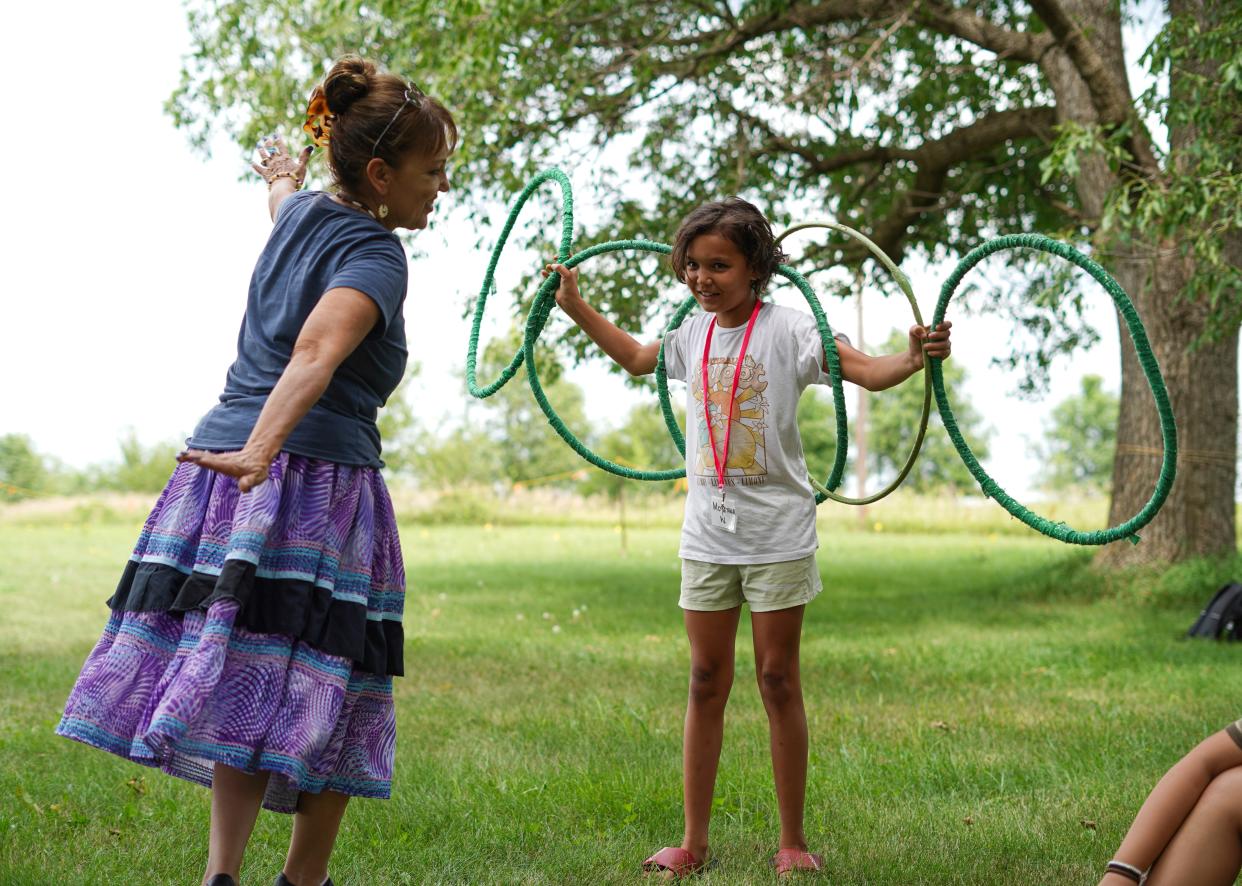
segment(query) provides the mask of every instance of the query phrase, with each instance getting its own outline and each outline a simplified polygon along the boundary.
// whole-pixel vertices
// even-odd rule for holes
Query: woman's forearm
[[[240,491],[245,493],[264,482],[270,467],[292,431],[324,393],[338,366],[353,351],[380,319],[378,304],[363,292],[347,287],[338,287],[325,292],[304,323],[285,369],[270,393],[245,445],[240,451],[220,453],[191,449],[179,454],[178,458],[237,478]]]
[[[287,176],[282,176],[273,180],[270,186],[268,203],[270,216],[273,222],[275,221],[280,205],[298,190],[295,180]]]
[[[301,353],[295,351],[289,363],[268,397],[244,448],[260,455],[266,464],[277,456],[291,432],[327,389],[336,365],[309,352]]]

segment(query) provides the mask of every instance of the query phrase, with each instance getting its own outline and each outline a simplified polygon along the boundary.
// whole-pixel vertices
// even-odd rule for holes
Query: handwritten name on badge
[[[723,500],[712,499],[710,502],[713,513],[713,523],[719,528],[732,533],[736,532],[737,520],[736,508]]]

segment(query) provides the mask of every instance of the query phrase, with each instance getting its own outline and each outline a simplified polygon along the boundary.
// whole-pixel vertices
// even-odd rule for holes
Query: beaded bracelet
[[[276,181],[281,178],[288,178],[292,180],[295,186],[295,190],[299,190],[302,186],[302,182],[295,173],[289,172],[281,172],[272,176],[272,178],[268,180],[269,190],[273,187]]]
[[[1115,859],[1109,861],[1106,866],[1107,873],[1115,873],[1127,878],[1137,884],[1141,884],[1145,878],[1144,873],[1138,868],[1121,861]]]

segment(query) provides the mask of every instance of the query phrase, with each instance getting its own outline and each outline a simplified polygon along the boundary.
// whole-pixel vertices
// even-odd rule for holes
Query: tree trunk
[[[1147,278],[1136,302],[1153,342],[1167,384],[1178,427],[1178,476],[1169,497],[1153,522],[1139,534],[1144,538],[1139,546],[1115,544],[1101,551],[1096,562],[1113,567],[1161,561],[1172,562],[1193,557],[1230,555],[1236,552],[1235,504],[1238,403],[1238,334],[1235,328],[1211,344],[1194,344],[1211,322],[1211,306],[1186,298],[1185,288],[1194,269],[1175,241],[1148,245],[1154,259],[1136,262]],[[1161,444],[1155,411],[1131,345],[1122,350],[1123,385],[1109,523],[1125,520],[1146,502],[1159,469]],[[1179,150],[1199,137],[1192,127],[1176,126],[1170,128],[1170,160],[1177,175],[1194,175],[1196,170],[1186,168]],[[1196,0],[1170,0],[1170,15],[1192,14],[1207,29],[1213,25],[1208,19],[1223,12],[1220,6]],[[1188,61],[1186,66],[1213,77],[1212,65]],[[1180,92],[1176,65],[1169,88],[1174,97]],[[1225,252],[1237,261],[1236,243],[1228,243]]]
[[[1148,332],[1168,390],[1178,427],[1179,453],[1178,477],[1160,513],[1140,534],[1140,545],[1118,541],[1100,550],[1096,564],[1116,568],[1150,562],[1173,562],[1197,556],[1218,556],[1232,553],[1236,547],[1234,521],[1235,456],[1238,410],[1236,330],[1212,345],[1194,346],[1211,314],[1206,306],[1182,299],[1192,269],[1175,242],[1122,242],[1116,236],[1102,244],[1097,257],[1130,295]],[[1129,334],[1118,317],[1121,340],[1121,398],[1108,525],[1122,523],[1139,511],[1152,495],[1163,454],[1158,415]],[[1120,82],[1129,90],[1122,49],[1119,8],[1109,0],[1067,0],[1065,7],[1087,33]],[[1059,119],[1087,124],[1099,122],[1088,89],[1069,59],[1057,49],[1042,64],[1056,95]],[[1089,217],[1099,218],[1109,192],[1119,183],[1101,156],[1081,158],[1077,188],[1083,210]],[[1170,134],[1173,150],[1195,134],[1175,131]],[[1198,0],[1173,0],[1184,5],[1197,5]]]
[[[1118,567],[1157,562],[1173,562],[1199,556],[1223,556],[1235,551],[1234,491],[1236,478],[1235,448],[1238,414],[1237,361],[1237,331],[1215,344],[1193,347],[1206,322],[1208,310],[1202,305],[1178,301],[1190,271],[1173,244],[1161,244],[1166,248],[1154,262],[1138,258],[1134,263],[1151,270],[1147,284],[1132,291],[1167,385],[1178,429],[1178,478],[1155,520],[1138,533],[1143,540],[1136,547],[1121,541],[1102,549],[1096,559],[1101,566]],[[1121,401],[1109,520],[1111,526],[1130,518],[1150,497],[1164,455],[1156,409],[1132,344],[1123,328]]]

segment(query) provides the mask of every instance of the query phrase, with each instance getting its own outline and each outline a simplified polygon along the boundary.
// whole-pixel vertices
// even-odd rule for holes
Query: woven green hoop
[[[555,293],[560,281],[560,274],[553,273],[548,276],[538,290],[528,316],[523,345],[528,382],[536,400],[551,426],[562,439],[585,460],[603,470],[628,479],[655,481],[677,479],[685,476],[685,467],[665,470],[644,470],[621,465],[597,454],[578,439],[568,428],[547,399],[539,378],[535,358],[534,347],[545,326],[555,301]],[[666,254],[671,253],[671,247],[658,242],[643,240],[622,240],[598,244],[576,254],[562,262],[568,270],[593,257],[613,251],[634,250]],[[684,455],[684,444],[665,386],[660,390],[661,406],[665,421],[675,442]]]
[[[1128,296],[1104,269],[1069,246],[1038,235],[1014,235],[993,240],[968,253],[945,282],[932,324],[938,325],[955,290],[966,273],[986,257],[1003,249],[1025,247],[1060,256],[1081,267],[1106,288],[1127,324],[1159,412],[1165,455],[1154,492],[1142,510],[1128,521],[1105,530],[1082,532],[1036,515],[1007,495],[982,469],[960,433],[945,392],[940,358],[928,358],[930,384],[944,423],[962,459],[987,496],[995,499],[1010,513],[1039,532],[1072,544],[1103,544],[1123,538],[1138,542],[1137,530],[1148,524],[1165,500],[1174,480],[1176,467],[1176,430],[1168,395],[1144,329]],[[645,240],[610,241],[571,256],[573,217],[572,189],[563,171],[552,167],[531,180],[514,203],[491,257],[476,306],[468,350],[466,372],[469,392],[478,399],[490,396],[510,381],[524,361],[533,394],[554,430],[583,458],[602,469],[629,479],[666,480],[685,476],[684,468],[659,471],[634,469],[605,459],[590,450],[566,427],[549,402],[540,384],[533,351],[553,307],[560,276],[552,273],[540,287],[529,312],[522,347],[492,383],[479,387],[476,377],[478,341],[487,298],[494,289],[494,270],[520,211],[535,189],[548,180],[556,181],[562,193],[561,234],[558,260],[571,269],[592,256],[629,249],[666,254],[672,250],[667,245]],[[820,303],[804,276],[784,264],[776,272],[794,283],[810,306],[819,329],[834,390],[838,445],[831,474],[822,486],[812,479],[820,503],[827,497],[849,504],[867,504],[887,494],[906,476],[916,457],[925,431],[928,408],[926,395],[918,439],[899,478],[883,492],[859,500],[832,494],[841,481],[847,455],[848,433],[838,350]],[[672,409],[662,345],[655,368],[662,412],[672,439],[684,456],[685,441]],[[882,251],[861,234],[837,223],[814,222],[792,228],[781,237],[805,227],[831,227],[862,241],[894,275],[913,306],[917,322],[922,322],[907,280]],[[665,331],[677,329],[697,303],[691,296],[678,309]]]
[[[586,461],[606,471],[628,479],[660,481],[685,477],[685,467],[665,470],[644,470],[622,465],[602,457],[585,445],[564,423],[543,390],[533,352],[550,315],[560,280],[559,274],[551,274],[541,283],[528,314],[522,347],[492,383],[480,387],[476,377],[478,342],[487,299],[494,289],[495,268],[523,206],[538,186],[551,179],[561,188],[562,202],[561,222],[562,236],[557,259],[570,269],[593,257],[613,251],[635,250],[666,254],[671,252],[669,245],[647,240],[609,241],[569,256],[572,239],[572,188],[565,174],[554,167],[533,177],[512,205],[507,221],[494,247],[475,308],[466,364],[467,386],[472,396],[482,399],[492,395],[511,379],[524,362],[528,381],[536,401],[558,435]],[[781,265],[776,272],[792,281],[807,299],[819,329],[833,383],[838,443],[836,458],[825,489],[817,494],[817,501],[822,502],[828,491],[839,485],[847,457],[848,433],[844,395],[840,379],[840,364],[836,344],[822,308],[809,283],[797,270]],[[675,417],[669,392],[662,344],[656,366],[657,385],[663,418],[670,435],[681,454],[685,454],[684,437]],[[696,303],[692,296],[679,307],[666,330],[676,329]]]
[[[537,188],[546,181],[552,180],[558,184],[562,197],[561,220],[561,238],[557,259],[563,263],[570,255],[573,233],[573,206],[572,187],[566,175],[559,168],[550,168],[533,177],[512,205],[505,225],[492,252],[475,307],[466,363],[466,378],[469,394],[480,399],[489,397],[506,384],[516,373],[524,358],[524,349],[519,349],[497,378],[487,386],[481,387],[477,384],[476,369],[479,335],[488,297],[494,290],[495,269],[514,225],[525,203]]]
[[[551,311],[560,279],[559,274],[551,274],[542,283],[529,311],[522,346],[494,381],[482,387],[476,382],[478,344],[488,296],[494,291],[495,269],[512,230],[526,202],[539,186],[550,180],[556,182],[561,192],[561,236],[557,260],[571,268],[592,256],[621,249],[642,249],[667,254],[672,248],[649,241],[616,241],[598,245],[575,255],[570,255],[573,233],[573,206],[572,187],[567,176],[559,168],[549,168],[532,178],[512,205],[504,227],[493,249],[475,307],[466,363],[466,377],[469,394],[480,399],[489,397],[511,380],[524,362],[533,395],[554,430],[583,458],[600,468],[626,478],[644,480],[667,480],[684,476],[684,469],[653,471],[635,469],[615,463],[596,454],[582,443],[566,426],[548,400],[540,382],[534,359],[534,347]],[[671,406],[665,396],[662,407],[668,427],[679,434]]]
[[[932,391],[930,373],[924,372],[924,396],[916,436],[905,463],[892,482],[886,487],[872,495],[855,498],[841,495],[832,490],[836,487],[826,483],[821,485],[813,475],[809,476],[810,483],[820,497],[819,502],[826,498],[840,503],[852,505],[867,505],[882,499],[897,489],[909,473],[918,457],[926,432],[931,409]],[[832,221],[813,221],[796,225],[783,232],[776,240],[777,246],[792,233],[809,228],[825,228],[838,231],[861,243],[879,260],[895,279],[910,304],[916,323],[923,326],[922,315],[909,280],[886,253],[875,243],[853,228]],[[841,434],[842,423],[838,422],[838,450],[843,449]]]
[[[786,265],[779,265],[775,273],[793,282],[807,301],[818,327],[832,384],[837,430],[837,452],[830,475],[816,495],[816,503],[822,503],[840,483],[845,467],[848,451],[848,431],[845,402],[840,369],[840,361],[835,339],[820,303],[809,283],[798,271]],[[658,354],[655,373],[662,406],[666,408],[666,421],[681,452],[685,454],[684,438],[671,416],[664,351],[664,340],[668,333],[679,327],[688,313],[698,302],[691,296],[684,301],[666,329]]]
[[[961,458],[980,485],[984,495],[997,501],[1012,515],[1039,532],[1064,542],[1085,545],[1105,544],[1124,538],[1134,543],[1140,541],[1136,531],[1151,521],[1165,500],[1175,479],[1177,451],[1176,427],[1167,391],[1145,330],[1131,301],[1119,284],[1099,265],[1070,246],[1039,235],[1023,234],[1000,237],[979,246],[962,259],[943,285],[933,320],[933,326],[942,321],[949,302],[965,274],[982,260],[999,251],[1016,248],[1029,248],[1061,257],[1083,269],[1106,289],[1124,320],[1131,336],[1142,368],[1152,392],[1159,416],[1164,450],[1162,465],[1152,496],[1137,514],[1119,525],[1098,531],[1076,531],[1062,522],[1053,522],[1030,511],[1008,495],[981,467],[959,430],[945,392],[941,358],[932,358],[929,362],[934,393],[943,422]]]

